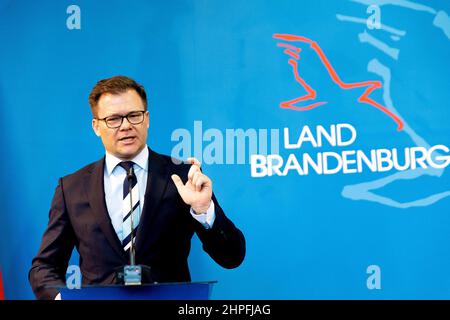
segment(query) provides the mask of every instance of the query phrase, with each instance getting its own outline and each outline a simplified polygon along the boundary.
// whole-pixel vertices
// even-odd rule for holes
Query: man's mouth
[[[119,141],[125,143],[131,143],[135,140],[135,136],[127,136],[129,137],[125,137],[119,138]]]

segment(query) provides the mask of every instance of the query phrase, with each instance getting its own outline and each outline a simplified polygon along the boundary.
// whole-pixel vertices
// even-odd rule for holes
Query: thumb
[[[181,179],[178,175],[174,174],[170,176],[171,177],[176,187],[179,194],[183,200],[184,201],[185,201],[186,193],[186,188]]]
[[[171,177],[179,193],[182,197],[184,192],[184,187],[185,187],[181,179],[178,175],[174,174],[170,176]]]
[[[174,174],[172,175],[171,176],[171,177],[177,189],[180,191],[180,188],[184,187],[184,185],[181,179],[178,175]]]

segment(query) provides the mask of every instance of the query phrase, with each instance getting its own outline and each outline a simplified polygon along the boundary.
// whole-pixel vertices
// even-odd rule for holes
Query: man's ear
[[[149,113],[150,112],[146,111],[146,115],[147,119],[146,118],[147,122],[147,129],[149,129],[150,119]]]
[[[98,137],[100,137],[99,122],[97,119],[92,119],[92,127],[95,133]]]

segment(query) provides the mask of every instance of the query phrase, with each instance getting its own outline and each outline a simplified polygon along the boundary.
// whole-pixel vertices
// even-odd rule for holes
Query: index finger
[[[201,172],[200,167],[198,165],[194,164],[192,164],[188,172],[188,179],[191,180],[192,180],[193,177],[196,172]]]
[[[198,165],[196,166],[201,167],[201,162],[200,164],[199,160],[194,157],[190,157],[188,158],[187,159],[187,163],[194,165]]]

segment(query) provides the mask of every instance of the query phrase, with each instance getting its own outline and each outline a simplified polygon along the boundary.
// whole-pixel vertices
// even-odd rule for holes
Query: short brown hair
[[[131,78],[124,76],[116,76],[109,78],[98,81],[92,90],[89,96],[89,102],[94,119],[97,115],[97,108],[98,102],[101,96],[106,93],[113,94],[120,94],[125,92],[129,90],[135,90],[141,98],[144,105],[145,111],[147,111],[147,96],[144,87]]]

